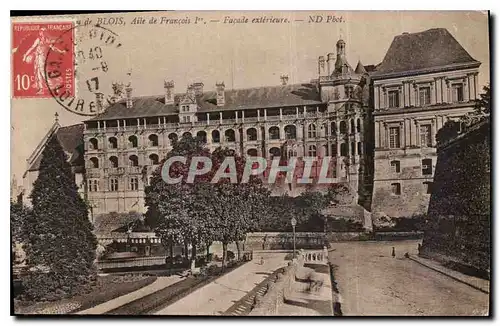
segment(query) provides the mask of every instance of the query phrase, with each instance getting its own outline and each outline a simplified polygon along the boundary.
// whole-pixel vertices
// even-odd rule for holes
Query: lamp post
[[[295,231],[295,227],[297,223],[297,220],[293,217],[292,216],[291,223],[293,231],[293,259],[297,258],[296,257],[296,244]]]

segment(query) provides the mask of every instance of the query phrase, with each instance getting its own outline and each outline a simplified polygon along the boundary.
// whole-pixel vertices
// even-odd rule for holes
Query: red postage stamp
[[[74,47],[69,45],[73,45],[73,33],[71,32],[74,27],[73,22],[42,22],[38,23],[13,23],[12,50],[12,79],[13,91],[12,93],[14,98],[47,98],[51,97],[50,89],[53,89],[55,85],[48,85],[48,83],[58,83],[57,87],[63,87],[70,95],[74,95],[75,91],[75,80]],[[59,55],[60,60],[51,63],[59,65],[56,70],[60,72],[60,76],[49,76],[52,78],[47,78],[46,73],[47,57],[50,51]]]

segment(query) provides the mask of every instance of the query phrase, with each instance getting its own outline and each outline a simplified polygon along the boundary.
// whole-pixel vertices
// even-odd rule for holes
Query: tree
[[[26,229],[23,225],[26,220],[31,212],[31,210],[23,205],[19,201],[18,203],[10,202],[10,208],[11,242],[14,263],[20,263],[22,262],[17,260],[19,259],[18,252],[16,247],[17,243],[22,245],[26,238],[27,234],[25,233]]]
[[[23,225],[24,232],[27,236],[25,246],[28,266],[31,272],[23,281],[26,296],[31,299],[50,298],[55,298],[77,294],[86,289],[95,279],[96,272],[94,265],[96,254],[97,241],[92,231],[93,227],[88,218],[88,211],[85,203],[78,193],[70,165],[67,161],[67,157],[56,137],[51,137],[42,153],[38,178],[34,183],[33,190],[30,196],[33,204],[32,214],[28,214]]]

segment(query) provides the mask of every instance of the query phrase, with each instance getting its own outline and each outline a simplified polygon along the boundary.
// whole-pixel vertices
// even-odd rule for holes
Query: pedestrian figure
[[[265,264],[264,263],[264,259],[265,258],[261,257],[260,262],[261,265]]]
[[[392,247],[392,257],[394,258],[396,256],[395,251],[395,247]]]

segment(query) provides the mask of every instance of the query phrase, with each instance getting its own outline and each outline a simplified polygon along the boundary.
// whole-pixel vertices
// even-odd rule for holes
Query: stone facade
[[[448,119],[456,119],[471,110],[478,95],[478,62],[471,57],[446,29],[437,28],[417,33],[404,33],[395,37],[381,64],[363,66],[360,61],[353,70],[346,57],[346,43],[340,39],[336,44],[336,52],[319,57],[316,77],[309,82],[288,86],[288,76],[281,76],[281,85],[243,89],[227,89],[223,81],[218,82],[208,91],[201,82],[191,84],[182,92],[175,92],[175,81],[165,80],[164,94],[156,96],[134,97],[132,84],[127,85],[125,98],[104,109],[99,107],[100,115],[84,122],[82,139],[84,174],[79,176],[79,186],[91,205],[93,215],[112,212],[145,211],[144,190],[152,172],[172,147],[172,140],[188,133],[203,140],[211,151],[220,146],[232,148],[243,155],[264,157],[269,160],[277,156],[285,160],[291,157],[331,157],[329,170],[337,183],[347,183],[355,195],[353,200],[369,210],[395,217],[406,217],[425,213],[429,202],[436,162],[435,135]],[[272,191],[276,194],[287,193],[294,197],[305,189],[294,183]],[[30,185],[38,173],[33,163],[26,177]],[[319,165],[312,168],[312,177],[319,175]],[[96,94],[99,106],[102,94]]]

